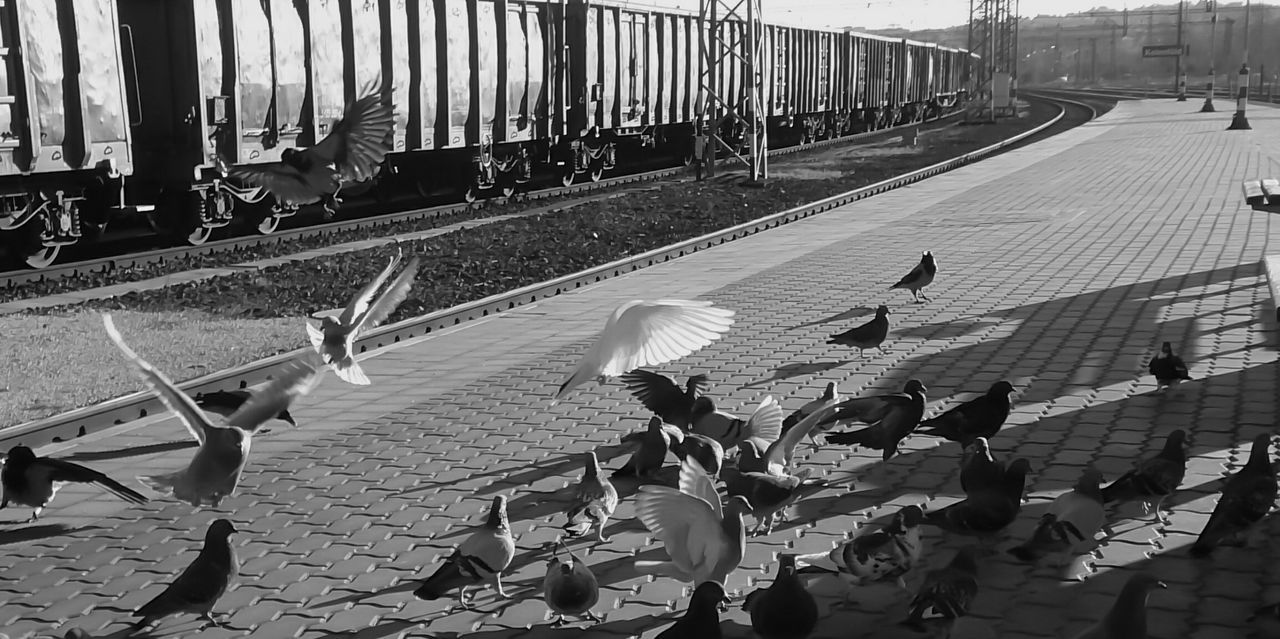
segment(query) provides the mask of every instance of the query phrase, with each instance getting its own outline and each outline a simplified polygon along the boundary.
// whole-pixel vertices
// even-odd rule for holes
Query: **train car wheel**
[[[513,183],[506,183],[501,186],[501,193],[503,197],[511,197],[515,193],[516,189],[516,185]]]
[[[208,241],[212,235],[213,229],[205,226],[196,226],[186,235],[185,240],[189,245],[194,246],[202,245]]]
[[[23,260],[29,267],[37,269],[47,268],[54,263],[60,254],[61,246],[43,247],[45,246],[36,246],[34,249],[29,251]]]
[[[280,222],[280,217],[273,215],[266,215],[260,220],[256,226],[256,232],[263,235],[268,235],[273,233],[278,229]]]
[[[474,185],[468,187],[464,193],[463,198],[466,203],[474,203],[478,198],[477,189]]]
[[[590,178],[591,182],[598,182],[602,179],[604,170],[603,166],[593,166],[590,172]]]
[[[566,168],[561,174],[561,182],[562,186],[567,187],[571,186],[574,182],[575,178],[575,172],[570,168]]]

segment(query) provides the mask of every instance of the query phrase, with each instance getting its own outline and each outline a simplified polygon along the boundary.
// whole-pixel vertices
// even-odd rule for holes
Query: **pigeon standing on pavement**
[[[1161,350],[1150,362],[1148,368],[1150,374],[1154,376],[1157,382],[1157,390],[1161,387],[1172,387],[1185,380],[1192,380],[1186,363],[1178,356],[1173,353],[1171,343],[1166,341],[1162,343]]]
[[[881,305],[877,307],[875,317],[866,323],[839,334],[831,335],[826,343],[835,344],[858,348],[861,356],[862,351],[869,348],[878,348],[882,350],[881,345],[887,337],[889,329],[888,310],[887,306]]]
[[[923,292],[923,289],[932,283],[937,273],[937,264],[931,252],[925,250],[920,261],[909,273],[904,276],[889,289],[906,289],[912,292],[914,301],[920,304],[920,298],[931,301]]]
[[[989,439],[999,432],[1010,414],[1012,403],[1009,396],[1015,390],[1008,381],[999,381],[992,385],[985,394],[954,407],[938,416],[923,421],[920,426],[921,434],[936,436],[968,446],[976,437],[984,437]]]
[[[826,441],[830,443],[856,445],[883,451],[883,460],[887,461],[896,454],[900,442],[916,429],[925,411],[925,387],[920,380],[910,379],[901,393],[863,397],[846,400],[836,405],[835,412],[820,420],[819,424],[850,420],[871,424],[868,428],[856,431],[826,434]]]
[[[1020,512],[1022,496],[1025,485],[1025,478],[1030,466],[1026,459],[1019,458],[1010,464],[1000,483],[970,492],[965,499],[935,511],[928,511],[923,522],[954,533],[977,536],[986,539],[998,533],[1012,523]]]
[[[1050,505],[1048,510],[1041,518],[1030,540],[1009,550],[1010,554],[1024,562],[1035,562],[1049,554],[1060,554],[1070,557],[1093,544],[1095,536],[1105,523],[1105,511],[1100,485],[1102,476],[1094,467],[1087,467],[1072,490],[1057,497]]]
[[[713,438],[696,433],[679,431],[669,433],[671,441],[670,450],[682,462],[687,458],[692,458],[702,466],[710,476],[714,478],[719,476],[724,460],[725,453],[722,445]]]
[[[1272,467],[1269,453],[1270,437],[1269,433],[1261,433],[1254,438],[1249,459],[1245,466],[1227,481],[1214,511],[1190,551],[1193,557],[1207,557],[1219,545],[1240,543],[1245,533],[1264,518],[1273,506],[1277,496],[1277,479]]]
[[[647,430],[640,442],[639,448],[635,451],[624,465],[611,474],[616,477],[624,477],[651,478],[662,466],[670,446],[670,437],[663,427],[662,418],[655,416],[650,419]]]
[[[139,478],[157,491],[170,492],[177,498],[198,507],[207,502],[217,507],[222,499],[233,494],[247,461],[253,434],[266,422],[290,406],[298,397],[311,391],[319,381],[321,368],[311,357],[298,358],[286,365],[277,377],[259,390],[221,425],[215,425],[191,397],[177,388],[163,373],[141,358],[124,342],[109,314],[102,314],[107,334],[165,406],[175,414],[200,446],[186,469],[165,475],[145,476]]]
[[[806,468],[794,475],[778,475],[760,472],[741,472],[736,469],[724,468],[722,473],[727,493],[731,496],[744,498],[751,506],[750,512],[756,520],[756,526],[753,531],[753,535],[770,534],[776,521],[787,508],[802,496],[811,469]]]
[[[720,497],[711,479],[695,460],[687,459],[682,463],[678,489],[657,485],[642,485],[636,499],[636,516],[662,543],[671,561],[636,561],[635,566],[639,573],[669,576],[688,583],[699,584],[706,581],[715,581],[723,586],[729,574],[737,569],[745,554],[745,532],[742,515],[751,510],[751,505],[744,497],[734,496],[722,507]]]
[[[781,554],[778,558],[778,570],[773,582],[769,587],[756,590],[747,595],[743,607],[750,615],[752,628],[760,639],[804,639],[810,636],[816,627],[818,619],[817,603],[796,574],[795,555]]]
[[[1185,449],[1186,431],[1179,429],[1170,433],[1160,453],[1154,457],[1137,462],[1133,469],[1102,489],[1103,503],[1122,502],[1142,499],[1145,513],[1154,512],[1158,523],[1168,523],[1162,512],[1162,503],[1177,490],[1184,477],[1186,469],[1186,454]]]
[[[784,435],[804,419],[816,412],[841,401],[837,382],[832,381],[826,384],[824,391],[819,397],[806,403],[797,410],[786,416],[783,422],[782,431]]]
[[[834,565],[836,571],[854,585],[859,585],[892,580],[902,589],[906,590],[905,575],[919,562],[923,549],[920,526],[924,516],[923,510],[919,506],[909,505],[899,510],[888,525],[877,531],[862,534],[827,553],[800,556],[798,559],[822,571],[828,562]]]
[[[575,491],[574,501],[566,514],[567,521],[564,527],[566,535],[572,538],[580,537],[588,534],[593,526],[597,528],[599,542],[608,542],[604,535],[604,527],[616,508],[619,500],[617,490],[609,479],[601,476],[599,463],[595,452],[588,452],[583,454],[584,462],[584,474]]]
[[[100,472],[72,462],[48,457],[39,457],[28,446],[18,445],[10,449],[0,470],[0,509],[7,507],[10,502],[33,508],[31,521],[37,520],[41,512],[53,499],[61,485],[69,482],[94,484],[131,503],[144,504],[148,502],[147,497]]]
[[[1147,639],[1147,603],[1150,592],[1154,587],[1164,589],[1168,586],[1148,573],[1137,573],[1126,582],[1112,607],[1103,619],[1074,637],[1074,639]]]
[[[726,596],[723,585],[712,580],[698,584],[692,595],[686,613],[670,627],[657,635],[656,639],[722,639],[722,634],[719,617],[719,607]]]
[[[683,389],[669,377],[642,369],[625,372],[620,378],[629,390],[644,406],[657,415],[666,423],[685,429],[689,428],[691,421],[691,415],[695,400],[708,390],[707,376],[702,374],[694,375],[689,378]]]
[[[338,317],[327,316],[322,319],[319,328],[307,321],[306,328],[312,345],[334,371],[340,379],[355,385],[367,385],[371,382],[355,358],[354,344],[360,333],[374,328],[386,320],[408,296],[418,269],[419,259],[415,256],[375,301],[375,295],[399,265],[401,256],[393,257],[387,267],[353,296],[348,305]]]
[[[571,556],[568,562],[562,562],[555,555],[549,560],[543,585],[545,603],[557,616],[557,620],[552,623],[553,628],[565,625],[567,616],[581,616],[596,622],[602,621],[590,610],[599,600],[599,584],[593,573],[560,539],[556,542]]]
[[[132,626],[134,630],[141,629],[160,619],[174,614],[187,613],[197,614],[215,626],[221,625],[212,615],[212,610],[217,601],[227,590],[232,580],[239,572],[239,565],[233,548],[229,542],[229,536],[237,531],[228,519],[216,519],[210,526],[205,534],[204,545],[195,559],[163,592],[136,611],[133,616],[142,618]]]
[[[978,568],[975,549],[965,548],[958,552],[948,565],[940,569],[928,572],[919,590],[909,605],[910,610],[908,618],[904,624],[915,627],[921,627],[927,618],[939,618],[954,619],[967,615],[970,607],[978,592],[979,583],[977,578]]]
[[[327,136],[314,146],[304,149],[284,149],[280,161],[231,167],[225,171],[228,176],[267,189],[281,205],[295,207],[324,200],[326,209],[332,209],[339,201],[336,196],[344,184],[364,181],[376,175],[385,156],[392,151],[391,134],[394,124],[394,109],[380,97],[384,89],[368,92],[345,109],[342,119],[335,123]]]
[[[502,598],[508,597],[502,586],[501,575],[510,565],[515,555],[515,546],[508,519],[505,495],[498,495],[493,498],[486,523],[470,535],[440,567],[415,590],[414,595],[420,599],[436,600],[454,588],[459,588],[459,604],[464,608],[470,607],[465,593],[469,587],[488,582]]]
[[[985,437],[977,437],[964,451],[961,462],[960,481],[962,490],[966,495],[973,491],[980,491],[1001,482],[1005,473],[1005,463],[996,460]]]
[[[715,307],[708,301],[670,299],[653,301],[634,300],[623,304],[612,313],[605,326],[571,375],[558,389],[552,401],[556,403],[575,387],[594,379],[602,383],[608,379],[644,367],[660,365],[689,355],[721,338],[733,323],[733,311]]]

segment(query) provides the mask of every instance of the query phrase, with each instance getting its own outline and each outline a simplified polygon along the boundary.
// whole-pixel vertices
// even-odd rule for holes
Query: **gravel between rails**
[[[422,256],[422,266],[412,294],[390,321],[430,312],[594,266],[863,186],[977,149],[1044,122],[1057,112],[1050,106],[1034,102],[1029,116],[992,125],[957,127],[921,134],[917,146],[905,146],[896,140],[871,146],[834,147],[772,161],[770,180],[760,189],[740,186],[741,173],[724,171],[712,181],[670,183],[554,213],[504,221],[405,244],[405,254]],[[383,267],[394,249],[382,247],[85,303],[0,317],[3,353],[10,365],[0,374],[0,425],[7,426],[38,419],[117,397],[144,388],[103,333],[99,312],[110,309],[125,337],[138,353],[178,382],[305,346],[304,316],[345,305],[352,292]]]

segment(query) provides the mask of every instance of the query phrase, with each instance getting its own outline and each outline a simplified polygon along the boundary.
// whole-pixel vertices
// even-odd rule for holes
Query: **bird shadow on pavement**
[[[184,441],[165,442],[125,448],[101,451],[76,452],[61,458],[69,461],[82,462],[87,462],[118,459],[123,458],[163,453],[199,447],[195,441],[189,439]]]
[[[417,577],[407,576],[399,583],[374,591],[353,593],[333,599],[315,602],[311,602],[306,608],[312,610],[337,606],[344,606],[348,604],[357,604],[369,599],[389,594],[410,593],[417,589],[422,579]]]
[[[103,530],[102,526],[94,526],[71,527],[64,524],[37,524],[14,528],[7,528],[0,531],[0,546],[11,544],[27,542],[70,534],[78,532],[98,530]]]
[[[912,337],[930,340],[942,340],[959,338],[978,333],[986,329],[1000,324],[1000,320],[993,320],[976,318],[972,319],[953,320],[943,324],[936,324],[895,330],[890,337]]]
[[[774,369],[772,376],[766,379],[753,381],[738,387],[738,390],[762,386],[775,382],[785,380],[790,378],[821,373],[845,366],[854,362],[854,360],[839,360],[834,361],[798,362],[785,364]]]
[[[808,327],[816,326],[838,321],[846,320],[873,314],[875,311],[875,307],[863,306],[858,306],[834,315],[821,319],[788,327],[784,330],[793,330]]]
[[[654,628],[655,625],[663,622],[662,618],[651,615],[595,624],[576,623],[572,622],[563,627],[555,628],[547,624],[536,624],[477,632],[468,632],[464,633],[450,632],[427,635],[433,639],[562,639],[589,637],[610,636],[616,637],[638,636]]]
[[[582,453],[575,453],[542,460],[534,464],[525,466],[526,470],[512,474],[509,468],[498,467],[490,471],[477,472],[457,480],[442,482],[425,481],[412,488],[399,492],[397,496],[402,497],[441,488],[454,486],[465,481],[472,481],[482,478],[494,477],[498,480],[476,489],[474,493],[478,495],[492,494],[514,488],[526,487],[539,480],[570,473],[575,470],[581,470],[583,463]],[[621,444],[612,444],[599,447],[595,451],[601,463],[630,451],[632,446]]]

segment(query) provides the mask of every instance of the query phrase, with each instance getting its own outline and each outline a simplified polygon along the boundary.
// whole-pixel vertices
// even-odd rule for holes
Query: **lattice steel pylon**
[[[1006,74],[1010,84],[1010,94],[1016,88],[1018,53],[1017,43],[1018,27],[1018,0],[970,0],[970,16],[968,38],[968,50],[980,55],[983,61],[972,70],[974,84],[979,95],[983,95],[993,120],[997,112],[997,103],[994,82],[998,75]]]
[[[764,73],[766,69],[766,38],[761,16],[761,0],[700,0],[700,17],[704,28],[699,30],[699,52],[703,62],[699,83],[699,110],[695,125],[699,144],[706,142],[702,155],[709,175],[714,174],[715,155],[722,148],[748,166],[753,182],[768,178],[767,154],[768,150]],[[729,132],[741,134],[741,145],[736,145],[724,138]]]

